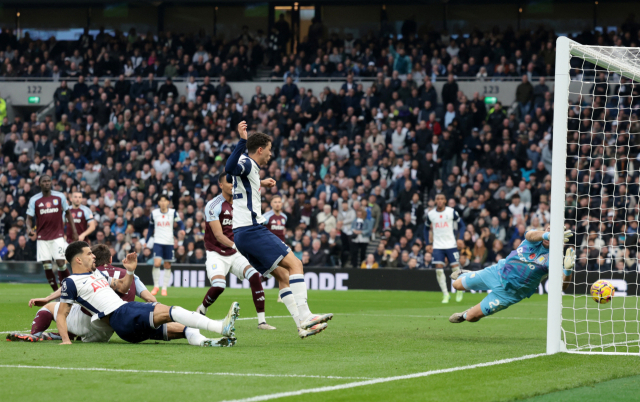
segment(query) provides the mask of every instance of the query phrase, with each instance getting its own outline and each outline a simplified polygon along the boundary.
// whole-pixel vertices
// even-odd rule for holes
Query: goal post
[[[550,211],[551,231],[547,324],[547,354],[562,352],[597,354],[640,354],[640,305],[638,301],[639,276],[637,264],[640,234],[638,223],[640,196],[640,157],[636,158],[640,144],[640,94],[636,86],[640,81],[640,48],[635,48],[582,45],[565,37],[559,37],[556,43],[556,57]],[[567,246],[575,248],[578,261],[566,294],[562,292],[562,277],[564,246],[561,240],[566,226],[575,233]],[[610,280],[616,288],[616,294],[609,304],[597,304],[589,294],[590,286],[599,279]]]

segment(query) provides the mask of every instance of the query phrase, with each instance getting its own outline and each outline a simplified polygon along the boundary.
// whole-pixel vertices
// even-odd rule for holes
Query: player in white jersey
[[[233,217],[233,227],[235,246],[263,276],[273,275],[279,282],[281,299],[291,314],[298,329],[299,337],[304,338],[316,334],[326,329],[328,320],[332,318],[333,314],[316,315],[312,314],[307,303],[307,291],[302,263],[284,243],[262,224],[267,220],[262,216],[260,187],[275,187],[275,180],[271,179],[260,180],[260,166],[266,166],[271,156],[272,140],[267,134],[255,133],[248,138],[246,121],[242,121],[238,126],[240,140],[227,161],[225,171],[234,176]],[[246,149],[249,155],[243,154]]]
[[[443,295],[442,303],[448,303],[450,298],[446,282],[446,278],[443,270],[446,258],[451,268],[455,271],[459,269],[459,253],[456,238],[454,232],[454,223],[458,224],[459,237],[462,238],[465,231],[465,225],[461,218],[453,208],[446,206],[447,200],[444,194],[438,194],[436,197],[436,207],[425,214],[425,221],[424,236],[426,245],[430,245],[429,236],[431,230],[433,233],[433,263],[436,268],[436,276]],[[456,301],[459,302],[463,299],[463,291],[456,292]]]
[[[199,329],[220,333],[226,339],[223,346],[233,346],[235,342],[234,326],[239,310],[238,302],[234,302],[224,320],[217,322],[195,312],[191,312],[177,306],[168,306],[156,303],[125,302],[116,294],[128,292],[133,280],[134,272],[137,267],[137,253],[130,253],[123,262],[126,272],[124,278],[114,279],[100,272],[94,272],[96,257],[86,242],[77,241],[68,246],[65,254],[72,267],[73,274],[64,280],[61,287],[61,297],[56,319],[63,344],[71,344],[68,332],[67,320],[72,304],[79,304],[92,314],[92,321],[101,320],[112,327],[116,334],[122,339],[131,343],[138,343],[149,339],[166,340],[171,338],[176,327],[166,325],[175,322],[183,325],[188,328],[180,327],[190,344],[201,346],[220,346],[220,340],[208,340],[199,333]]]
[[[151,293],[155,296],[159,292],[160,268],[164,259],[164,280],[161,295],[167,297],[167,286],[171,279],[171,264],[174,260],[174,225],[177,223],[181,231],[185,229],[184,224],[181,220],[176,210],[169,208],[169,200],[167,194],[161,194],[158,200],[158,204],[159,208],[152,211],[146,241],[148,245],[151,238],[153,236],[154,266],[152,271],[154,287]]]

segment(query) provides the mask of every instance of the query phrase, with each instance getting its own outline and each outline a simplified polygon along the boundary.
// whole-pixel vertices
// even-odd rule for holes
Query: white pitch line
[[[372,379],[367,381],[362,381],[349,383],[333,386],[329,386],[299,390],[297,391],[284,392],[234,400],[224,401],[222,402],[256,402],[282,398],[285,397],[324,392],[346,389],[395,381],[429,376],[433,375],[491,366],[509,363],[524,360],[545,356],[546,352],[541,354],[528,355],[515,358],[504,359],[492,362],[482,363],[445,369],[435,370],[425,372],[406,375],[383,378]]]
[[[348,377],[332,376],[310,375],[280,374],[241,373],[209,372],[166,371],[158,370],[113,369],[107,368],[93,368],[71,367],[45,366],[15,365],[0,365],[0,368],[14,368],[37,369],[62,370],[79,371],[121,372],[126,373],[157,374],[172,374],[195,375],[229,376],[258,377],[273,377],[296,378],[330,379],[344,380],[347,379],[371,379],[371,377]]]

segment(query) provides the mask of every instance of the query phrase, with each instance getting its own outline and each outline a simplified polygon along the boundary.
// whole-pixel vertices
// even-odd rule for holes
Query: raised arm
[[[226,172],[232,175],[236,176],[248,173],[243,166],[238,163],[241,156],[246,149],[247,135],[247,124],[244,120],[238,124],[238,132],[241,139],[240,140],[231,154],[226,163],[225,168]]]
[[[530,231],[525,234],[525,239],[531,242],[539,242],[545,240],[550,241],[550,232],[540,231]],[[563,237],[563,242],[568,244],[569,238],[573,236],[572,232],[569,230],[565,230]]]
[[[127,255],[124,261],[122,262],[127,271],[127,273],[124,278],[116,279],[112,279],[110,284],[111,288],[117,292],[124,294],[129,292],[130,287],[134,280],[134,272],[137,267],[137,253],[134,252]]]

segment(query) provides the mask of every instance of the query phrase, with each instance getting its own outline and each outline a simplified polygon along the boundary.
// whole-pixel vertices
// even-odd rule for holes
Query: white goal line
[[[365,381],[354,382],[333,386],[329,386],[305,389],[294,391],[284,392],[233,400],[227,400],[222,402],[256,402],[282,398],[286,397],[340,390],[364,386],[401,380],[425,377],[433,375],[491,366],[505,364],[513,362],[531,359],[548,355],[545,353],[541,353],[512,358],[504,359],[496,361],[456,367],[447,369],[442,369],[406,375],[382,378],[378,378]]]
[[[123,369],[99,368],[68,367],[50,366],[13,365],[7,364],[1,364],[0,368],[35,369],[61,370],[78,371],[118,372],[127,373],[154,374],[170,374],[193,375],[229,376],[251,377],[302,378],[321,379],[352,380],[356,379],[363,380],[371,380],[371,377],[349,377],[333,376],[311,375],[281,374],[242,373],[216,372],[199,372],[177,371],[149,370]]]

